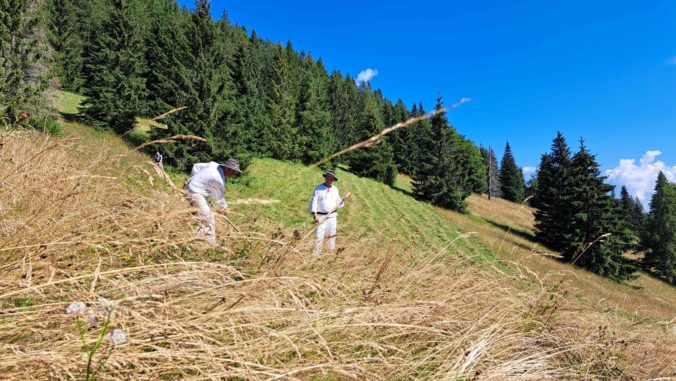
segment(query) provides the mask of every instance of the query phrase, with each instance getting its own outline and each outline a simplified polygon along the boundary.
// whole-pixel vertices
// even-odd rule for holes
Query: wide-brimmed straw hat
[[[219,164],[222,166],[233,170],[240,174],[242,173],[238,160],[231,158],[230,158],[224,163]]]
[[[323,174],[324,178],[325,177],[329,176],[334,178],[334,181],[338,181],[338,179],[334,172],[328,171]]]

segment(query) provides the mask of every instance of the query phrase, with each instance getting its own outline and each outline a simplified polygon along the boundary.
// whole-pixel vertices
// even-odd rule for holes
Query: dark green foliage
[[[642,231],[645,219],[642,206],[640,202],[637,198],[632,198],[629,194],[625,186],[622,186],[619,200],[625,222],[632,231],[634,236],[639,237]]]
[[[562,203],[567,206],[564,216],[566,223],[563,233],[564,243],[562,254],[565,259],[598,274],[617,281],[634,278],[633,274],[636,270],[635,264],[623,255],[631,248],[631,233],[624,223],[621,209],[611,193],[613,186],[604,183],[605,178],[600,175],[599,165],[582,143],[579,152],[575,154],[571,161],[569,174],[565,180],[564,189],[561,195]]]
[[[49,0],[46,5],[48,12],[47,22],[48,38],[53,50],[53,67],[55,74],[60,80],[61,88],[66,91],[77,92],[81,91],[84,84],[83,61],[83,53],[84,43],[80,20],[81,12],[79,6],[82,1],[78,0]]]
[[[393,186],[396,175],[396,169],[393,159],[393,155],[391,147],[387,140],[383,140],[371,147],[355,151],[349,154],[347,158],[347,162],[350,167],[351,171],[358,175],[372,178]],[[380,116],[375,95],[366,85],[360,93],[361,99],[361,110],[357,124],[359,132],[357,141],[362,141],[382,131],[385,127]]]
[[[83,103],[82,110],[87,122],[102,127],[109,127],[120,134],[134,128],[135,116],[141,114],[146,96],[146,90],[143,72],[146,65],[144,57],[142,10],[140,0],[113,0],[109,16],[103,21],[100,32],[94,34],[90,54],[85,63],[86,80],[84,93],[87,97]]]
[[[520,203],[524,200],[525,185],[521,169],[517,166],[510,147],[509,143],[507,143],[500,167],[500,186],[502,197],[503,198],[510,201]]]
[[[559,132],[553,142],[550,153],[542,155],[537,176],[538,187],[532,205],[538,209],[535,213],[535,225],[537,238],[547,246],[560,252],[565,246],[565,239],[563,233],[566,226],[566,221],[565,217],[568,206],[563,203],[562,195],[566,181],[569,175],[570,165],[570,151],[563,135]]]
[[[38,2],[29,0],[0,0],[0,124],[8,123],[12,124],[27,120],[21,116],[23,110],[29,110],[33,112],[37,109],[35,106],[41,92],[44,88],[44,70],[41,63],[44,49],[40,36]]]
[[[672,284],[676,284],[676,184],[669,183],[665,175],[660,171],[655,186],[655,192],[650,204],[650,211],[647,217],[641,241],[641,245],[645,252],[643,267],[653,272],[662,279]]]
[[[461,136],[450,126],[444,112],[440,113],[413,130],[415,135],[415,142],[420,148],[416,163],[417,168],[413,177],[414,183],[414,193],[418,198],[429,201],[436,205],[460,211],[465,211],[466,207],[464,200],[475,188],[485,186],[485,171],[479,149],[472,143],[466,140]],[[441,110],[442,105],[441,97],[437,99],[436,110]]]

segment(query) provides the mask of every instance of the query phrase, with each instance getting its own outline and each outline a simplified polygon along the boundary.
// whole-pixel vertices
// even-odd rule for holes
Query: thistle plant
[[[69,315],[74,316],[76,325],[80,335],[84,357],[86,361],[86,367],[84,371],[84,379],[88,381],[96,379],[96,375],[101,371],[112,354],[113,350],[118,346],[127,342],[126,334],[121,328],[113,328],[113,324],[116,313],[117,305],[115,302],[104,298],[99,298],[99,302],[98,309],[88,311],[85,302],[76,302],[69,304],[65,311]],[[100,355],[96,365],[94,359],[97,353],[103,348],[108,341],[107,351],[104,355]],[[89,330],[94,330],[94,336],[96,339],[92,342],[88,338]],[[99,320],[101,323],[99,327]]]

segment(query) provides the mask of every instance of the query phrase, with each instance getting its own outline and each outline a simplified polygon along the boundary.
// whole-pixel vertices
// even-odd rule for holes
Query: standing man
[[[332,184],[338,180],[334,172],[326,172],[324,175],[324,183],[318,185],[314,190],[310,202],[309,210],[317,226],[315,232],[315,245],[314,254],[318,257],[321,253],[324,239],[328,237],[328,242],[329,250],[334,251],[335,247],[337,227],[337,210],[343,207],[345,200],[350,196],[349,192],[345,197],[341,199],[337,187]]]
[[[156,151],[156,153],[154,156],[154,160],[155,162],[162,171],[163,171],[163,157],[159,151]]]
[[[216,230],[215,217],[208,204],[207,199],[209,197],[219,213],[227,215],[229,211],[224,195],[226,184],[226,177],[234,176],[242,173],[238,161],[234,159],[230,158],[223,164],[219,164],[215,162],[203,163],[197,163],[193,165],[190,178],[185,184],[186,197],[192,206],[198,210],[198,215],[200,219],[200,226],[197,230],[198,236],[205,236],[209,244],[213,246],[216,245]]]

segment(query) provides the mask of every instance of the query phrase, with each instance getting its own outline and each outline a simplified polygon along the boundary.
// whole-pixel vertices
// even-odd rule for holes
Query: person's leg
[[[216,245],[215,217],[213,214],[205,197],[197,194],[189,194],[188,198],[192,206],[197,209],[198,217],[200,221],[200,226],[197,230],[196,233],[201,236],[205,236],[210,245]]]
[[[328,237],[328,246],[330,251],[335,251],[336,247],[337,224],[337,216],[334,214],[331,218],[327,219],[326,223],[327,225],[326,230],[326,234]]]
[[[327,225],[327,224],[326,220],[317,226],[317,227],[315,231],[315,243],[314,254],[315,256],[319,256],[321,254],[323,243],[324,238]],[[323,219],[323,216],[319,216],[320,220]]]

